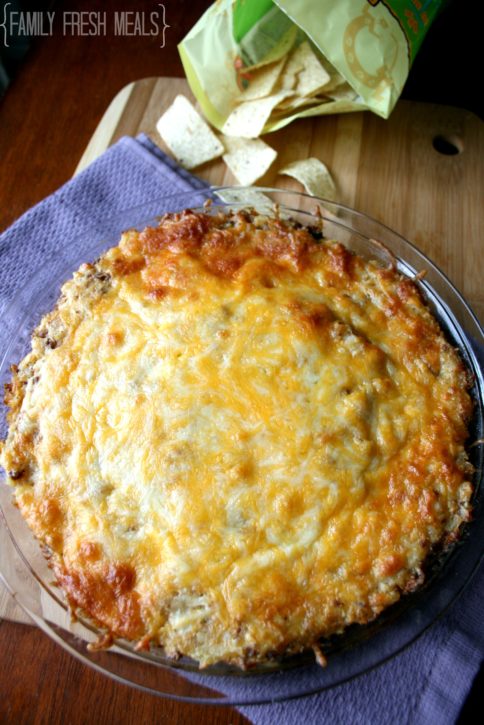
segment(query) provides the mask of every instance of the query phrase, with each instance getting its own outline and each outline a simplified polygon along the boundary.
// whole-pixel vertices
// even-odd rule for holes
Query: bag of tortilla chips
[[[227,135],[254,138],[263,133],[281,128],[295,118],[368,109],[385,118],[389,116],[401,92],[413,60],[430,25],[442,4],[442,0],[217,0],[200,19],[178,47],[190,86],[208,120]]]

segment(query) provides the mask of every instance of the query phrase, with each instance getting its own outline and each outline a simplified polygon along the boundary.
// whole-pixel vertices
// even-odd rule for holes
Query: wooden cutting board
[[[482,321],[484,316],[483,252],[482,231],[484,227],[484,124],[470,112],[449,107],[400,101],[389,120],[385,121],[369,113],[360,113],[300,120],[264,139],[278,151],[278,158],[269,171],[258,183],[288,189],[303,190],[297,182],[277,174],[277,170],[292,161],[313,156],[323,160],[332,172],[339,191],[338,200],[369,214],[399,232],[432,258],[462,292]],[[95,132],[76,169],[78,173],[123,135],[135,135],[144,131],[167,152],[156,130],[156,121],[178,93],[182,93],[193,100],[186,81],[178,78],[151,78],[132,83],[121,90],[111,103]],[[237,183],[223,162],[218,160],[197,169],[197,174],[214,185]],[[0,617],[25,622],[30,620],[0,586]],[[4,530],[0,526],[0,571],[7,571],[12,564],[11,545]],[[450,155],[439,152],[435,147],[453,149],[458,153]]]

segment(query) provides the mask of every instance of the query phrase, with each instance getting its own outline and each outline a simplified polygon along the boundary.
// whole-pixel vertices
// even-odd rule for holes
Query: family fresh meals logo
[[[160,37],[162,49],[165,44],[165,30],[170,27],[166,22],[166,12],[163,4],[158,3],[155,9],[150,12],[140,11],[122,11],[111,13],[104,11],[63,11],[59,14],[54,11],[22,11],[14,10],[12,2],[6,2],[3,9],[3,19],[0,25],[4,35],[3,39],[5,47],[9,47],[10,41],[14,38],[52,36],[54,32],[54,22],[57,32],[61,32],[63,36],[102,37],[109,35],[129,37],[133,36]]]

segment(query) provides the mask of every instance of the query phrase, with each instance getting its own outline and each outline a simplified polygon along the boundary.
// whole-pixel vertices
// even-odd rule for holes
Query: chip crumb
[[[314,644],[313,643],[312,647],[315,657],[315,659],[318,665],[319,665],[323,668],[327,667],[328,662],[326,657],[319,646],[320,645]]]

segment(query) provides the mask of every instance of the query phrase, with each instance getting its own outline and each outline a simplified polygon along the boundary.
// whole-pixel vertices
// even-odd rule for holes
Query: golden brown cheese
[[[221,660],[245,666],[278,653],[296,652],[356,622],[365,623],[422,581],[422,566],[431,549],[455,535],[469,513],[471,471],[464,449],[471,407],[466,370],[421,299],[415,284],[395,271],[353,255],[338,242],[316,241],[310,230],[285,221],[241,213],[230,215],[186,212],[164,217],[158,228],[127,232],[95,265],[84,265],[64,287],[57,308],[45,317],[33,337],[32,351],[20,364],[7,391],[10,429],[1,456],[23,515],[49,553],[57,579],[71,603],[115,636],[162,645],[169,655],[188,654],[204,666]]]

